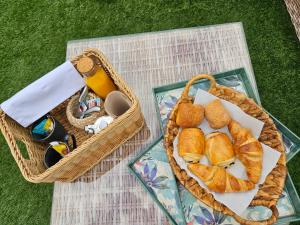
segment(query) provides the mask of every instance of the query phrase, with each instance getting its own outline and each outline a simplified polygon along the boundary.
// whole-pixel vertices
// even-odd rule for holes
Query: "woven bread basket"
[[[84,56],[90,56],[95,57],[99,60],[106,72],[111,77],[118,88],[121,91],[129,98],[132,103],[131,107],[123,114],[117,118],[107,127],[100,132],[94,135],[88,134],[83,130],[75,127],[70,124],[66,115],[66,109],[69,99],[65,101],[50,112],[51,115],[63,125],[68,132],[75,135],[77,143],[77,148],[67,155],[52,167],[46,169],[43,163],[44,156],[47,145],[35,142],[32,140],[29,129],[21,126],[5,114],[4,111],[0,110],[0,128],[15,160],[22,174],[26,180],[35,183],[46,182],[63,181],[68,182],[72,181],[87,171],[122,144],[136,134],[144,126],[144,120],[138,100],[132,91],[112,67],[103,54],[97,50],[93,49],[88,49],[83,54],[78,56],[71,61],[75,67],[79,59]],[[28,158],[23,156],[18,145],[20,141],[23,142],[28,153]]]
[[[233,216],[238,223],[249,225],[255,225],[259,224],[266,225],[272,224],[278,219],[278,211],[276,207],[277,201],[281,194],[284,187],[287,171],[285,154],[281,136],[278,132],[271,118],[265,113],[261,107],[256,104],[253,100],[248,98],[243,94],[225,86],[217,85],[215,79],[210,75],[202,74],[194,77],[187,83],[181,97],[171,112],[167,125],[164,139],[164,143],[172,170],[181,184],[185,186],[194,196],[210,207],[227,215]],[[210,79],[211,84],[209,91],[211,94],[237,105],[245,112],[251,116],[256,118],[264,122],[264,126],[260,136],[259,141],[273,148],[282,153],[280,158],[276,166],[266,178],[265,182],[259,187],[259,190],[250,205],[253,206],[263,206],[268,208],[272,211],[272,215],[268,219],[261,221],[251,221],[243,218],[236,214],[227,207],[214,199],[213,195],[209,193],[197,183],[197,181],[187,175],[185,171],[180,168],[173,157],[173,143],[180,129],[176,123],[176,118],[178,109],[178,105],[182,102],[193,102],[193,97],[189,96],[188,93],[191,86],[194,82],[201,79]]]
[[[104,104],[102,101],[100,108],[102,109],[98,112],[95,112],[91,114],[91,115],[81,119],[76,117],[75,114],[75,112],[78,108],[79,104],[79,94],[74,95],[76,96],[71,97],[70,101],[69,101],[66,109],[66,113],[69,123],[77,128],[84,129],[86,125],[94,124],[95,121],[101,116],[105,115]]]

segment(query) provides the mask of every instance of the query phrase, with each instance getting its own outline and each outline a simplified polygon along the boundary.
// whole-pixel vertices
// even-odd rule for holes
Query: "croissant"
[[[235,158],[233,147],[231,141],[228,136],[224,133],[220,132],[212,132],[206,136],[205,151],[205,153],[207,157],[212,165],[221,166],[225,167],[234,162]]]
[[[201,123],[204,118],[204,108],[203,106],[199,104],[196,104],[184,102],[182,103],[180,103],[178,107],[178,111],[176,119],[176,124],[184,128],[192,127],[196,127]]]
[[[204,135],[201,129],[199,128],[184,128],[179,134],[179,139],[178,143],[179,155],[180,156],[186,161],[191,162],[198,162],[203,155],[204,154],[205,140]]]
[[[223,127],[229,124],[231,118],[228,111],[226,110],[219,99],[216,99],[212,101],[205,106],[205,116],[211,128],[216,129],[222,128]]]
[[[232,120],[229,124],[228,128],[234,141],[234,149],[236,156],[243,164],[245,166],[247,175],[250,181],[256,184],[259,180],[262,172],[263,148],[258,140],[254,138],[250,130],[242,127],[237,121]]]
[[[244,180],[237,178],[228,172],[222,167],[214,166],[209,166],[197,163],[198,164],[189,164],[188,167],[189,170],[205,183],[209,190],[216,192],[222,193],[229,192],[244,192],[253,189],[255,186],[255,184],[247,180]]]

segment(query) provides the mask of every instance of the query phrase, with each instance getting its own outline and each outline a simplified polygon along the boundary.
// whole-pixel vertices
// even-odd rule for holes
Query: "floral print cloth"
[[[164,208],[178,225],[184,225],[185,221],[179,196],[177,186],[174,175],[168,162],[167,156],[162,142],[161,141],[155,145],[144,154],[133,164],[133,168],[139,177],[147,187],[147,190],[161,203]]]
[[[157,199],[159,203],[166,213],[174,220],[177,225],[187,224],[188,225],[197,225],[201,224],[212,225],[223,224],[221,225],[232,224],[238,224],[234,219],[210,208],[197,199],[187,190],[181,185],[177,183],[170,166],[167,157],[163,144],[162,138],[160,141],[151,147],[139,158],[131,165],[135,173],[141,180],[152,196]],[[279,216],[282,217],[292,215],[295,213],[294,209],[289,198],[289,195],[284,191],[278,201],[277,206],[279,212]],[[263,207],[255,207],[253,208],[248,208],[243,216],[248,219],[253,220],[258,220],[270,217],[271,211]]]

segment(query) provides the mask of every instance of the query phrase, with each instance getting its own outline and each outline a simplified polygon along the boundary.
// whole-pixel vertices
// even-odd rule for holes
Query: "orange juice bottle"
[[[82,57],[78,62],[77,64],[77,68],[80,73],[85,77],[85,81],[88,87],[92,89],[95,93],[97,95],[103,99],[105,99],[107,95],[111,92],[115,90],[117,90],[117,88],[113,81],[107,74],[103,68],[103,67],[95,63],[93,59],[89,57]]]

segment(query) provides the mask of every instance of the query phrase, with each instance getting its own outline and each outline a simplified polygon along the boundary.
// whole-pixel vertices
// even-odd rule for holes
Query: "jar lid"
[[[90,58],[85,56],[80,59],[79,60],[77,64],[77,68],[80,73],[85,75],[89,75],[89,73],[93,70],[94,66],[94,61]]]

